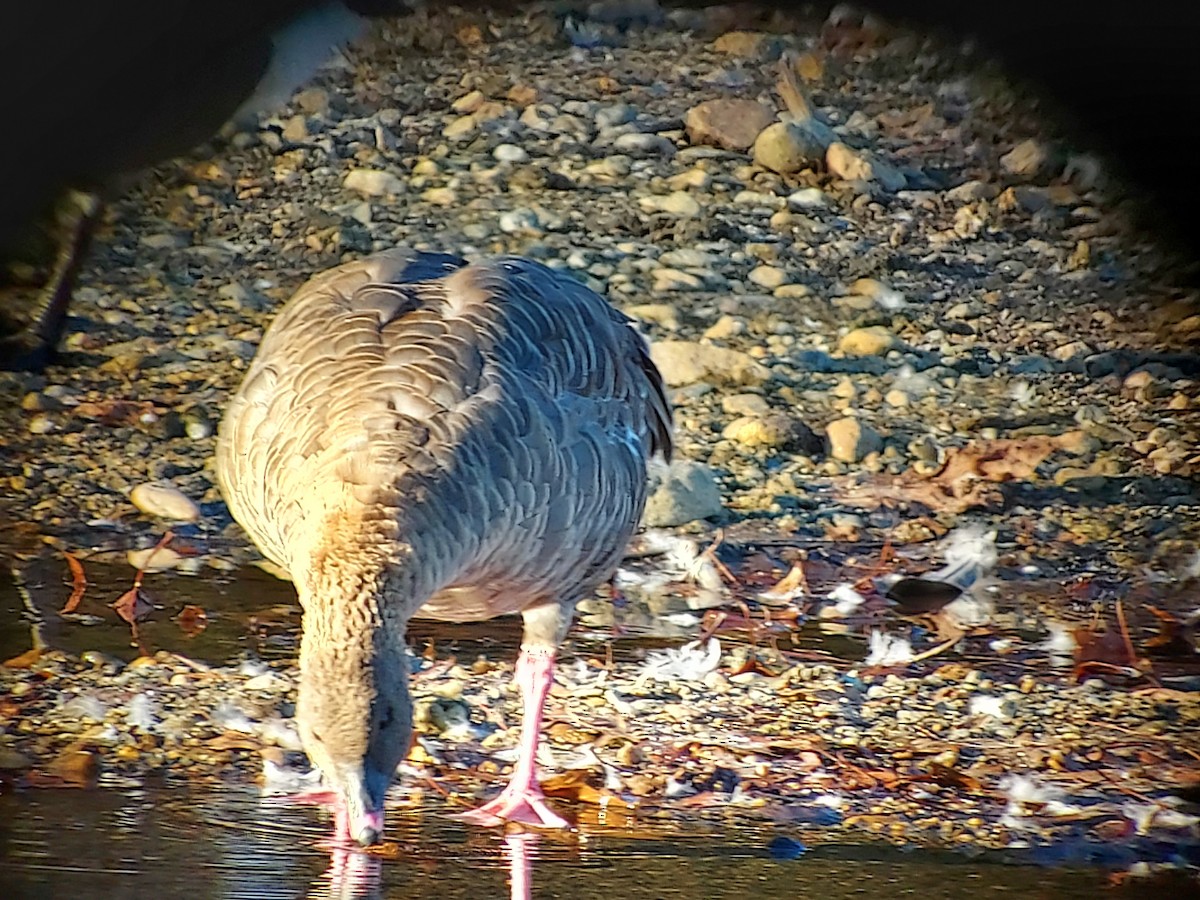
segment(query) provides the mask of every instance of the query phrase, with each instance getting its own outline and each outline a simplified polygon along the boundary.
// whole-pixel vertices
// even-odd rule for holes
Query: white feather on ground
[[[999,824],[1014,830],[1034,829],[1038,826],[1030,819],[1034,816],[1059,817],[1068,816],[1080,812],[1081,807],[1063,802],[1064,792],[1058,787],[1046,784],[1031,776],[1014,774],[1006,777],[998,784],[1008,800],[1005,812]]]
[[[649,680],[660,681],[699,681],[719,666],[721,654],[721,644],[716,638],[709,638],[706,642],[692,641],[678,648],[669,648],[648,653],[637,679],[639,683]]]
[[[967,525],[950,533],[944,542],[945,566],[924,577],[957,586],[964,593],[944,607],[941,613],[962,630],[981,626],[991,621],[995,608],[992,598],[987,596],[988,580],[997,563],[996,531],[987,531],[977,525]]]
[[[850,615],[866,602],[865,597],[856,590],[848,583],[838,585],[826,597],[834,602],[832,609],[839,617],[846,617]]]
[[[643,535],[642,542],[648,553],[661,555],[658,567],[653,573],[644,574],[625,568],[618,569],[615,578],[616,587],[623,590],[636,590],[651,596],[661,594],[671,584],[695,584],[698,590],[695,597],[688,598],[688,605],[693,608],[704,609],[718,605],[726,599],[724,585],[711,554],[701,550],[696,542],[660,531],[650,530]]]
[[[873,630],[868,634],[869,644],[869,653],[864,663],[868,666],[888,666],[905,664],[911,661],[915,655],[912,646],[907,639],[891,635],[879,630]]]

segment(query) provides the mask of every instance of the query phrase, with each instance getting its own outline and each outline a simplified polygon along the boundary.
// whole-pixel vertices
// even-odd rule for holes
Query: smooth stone
[[[880,450],[882,446],[882,438],[876,430],[852,417],[846,417],[829,423],[826,429],[830,455],[835,460],[850,463],[858,462],[870,453]]]
[[[871,326],[851,330],[840,338],[837,349],[846,356],[881,356],[899,345],[899,339],[883,326]]]
[[[402,193],[404,189],[404,181],[397,176],[389,172],[373,169],[354,169],[347,174],[343,182],[344,187],[368,197],[378,197]]]
[[[516,163],[521,163],[529,160],[529,154],[525,149],[517,145],[505,143],[497,146],[492,152],[493,157],[499,162]]]
[[[770,376],[770,371],[747,353],[715,346],[685,341],[662,341],[651,344],[651,356],[667,384],[673,387],[708,380],[731,384],[755,384],[765,382]]]
[[[781,174],[792,174],[802,170],[820,166],[826,155],[826,146],[812,130],[797,122],[776,122],[763,130],[753,143],[753,160],[759,166]]]
[[[723,514],[720,490],[711,469],[703,463],[685,459],[676,459],[668,467],[651,469],[649,490],[643,520],[646,527],[675,527],[695,520]]]
[[[639,207],[648,212],[660,212],[670,214],[682,218],[692,218],[698,216],[701,211],[701,207],[697,200],[688,193],[681,191],[676,191],[665,195],[653,195],[645,197],[639,199]]]
[[[130,494],[130,499],[134,506],[146,514],[174,521],[196,521],[200,516],[200,509],[196,503],[175,487],[157,483],[142,483],[133,488]]]
[[[652,290],[656,292],[679,291],[690,291],[703,290],[704,286],[703,280],[694,274],[671,268],[658,268],[651,273],[654,280]]]
[[[773,122],[775,117],[772,111],[756,101],[739,98],[723,98],[703,102],[689,109],[685,118],[685,127],[689,139],[694,144],[712,145],[735,151],[744,151],[752,146],[759,133]]]
[[[835,142],[829,146],[825,156],[825,163],[831,174],[846,181],[867,181],[879,184],[885,191],[892,192],[902,190],[907,184],[907,179],[900,171],[865,151],[854,149],[841,142]]]

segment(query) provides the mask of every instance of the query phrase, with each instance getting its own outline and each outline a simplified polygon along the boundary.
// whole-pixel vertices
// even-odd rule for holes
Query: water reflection
[[[1136,896],[1145,885],[1133,885],[1127,894],[1105,887],[1105,873],[1098,868],[1052,869],[1006,864],[928,849],[906,852],[882,845],[821,842],[819,833],[798,835],[810,849],[795,860],[772,860],[768,845],[785,830],[769,826],[737,827],[725,821],[584,827],[573,836],[510,833],[472,828],[449,818],[439,805],[389,809],[386,837],[393,845],[384,856],[329,842],[335,821],[329,811],[258,796],[253,789],[194,790],[182,785],[145,790],[39,791],[0,797],[0,896],[7,900],[69,896],[130,900],[166,896],[267,900],[296,897],[467,900],[508,897],[522,900],[642,898],[820,898],[845,900],[910,894],[928,900],[1011,898],[1082,898]]]

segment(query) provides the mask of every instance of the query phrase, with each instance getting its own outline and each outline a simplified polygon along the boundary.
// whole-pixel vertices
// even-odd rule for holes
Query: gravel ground
[[[15,558],[146,551],[174,518],[177,541],[154,561],[211,575],[257,558],[221,503],[211,464],[215,425],[276,307],[311,273],[397,242],[474,257],[518,252],[573,272],[642,322],[675,399],[679,454],[648,508],[648,524],[705,539],[717,528],[746,552],[729,562],[744,589],[751,568],[768,584],[788,570],[788,549],[825,548],[824,566],[840,573],[895,545],[919,562],[937,551],[920,546],[969,520],[998,530],[1001,588],[1034,572],[1056,585],[1039,603],[1111,618],[1125,595],[1137,659],[1154,622],[1150,601],[1173,613],[1186,651],[1169,677],[1076,680],[1066,670],[996,671],[948,656],[888,669],[805,663],[771,651],[760,668],[732,658],[699,678],[648,682],[634,663],[569,670],[558,692],[559,749],[590,744],[613,771],[607,790],[644,808],[773,816],[781,821],[995,846],[1053,834],[1177,843],[1196,826],[1164,790],[1196,780],[1195,721],[1200,712],[1188,618],[1200,569],[1200,453],[1197,442],[1200,304],[1149,236],[1132,232],[1097,161],[1071,145],[989,66],[912,34],[772,18],[772,31],[724,33],[719,12],[679,12],[626,31],[582,18],[567,33],[546,7],[522,14],[433,12],[381,26],[258,130],[157,168],[113,208],[80,281],[62,363],[42,375],[0,374],[0,514]],[[6,772],[32,763],[43,778],[82,752],[106,774],[258,772],[260,752],[289,747],[290,668],[200,670],[173,657],[128,667],[49,654],[29,668],[0,668]],[[452,735],[426,717],[425,770],[469,794],[473,776],[457,769],[512,743],[508,663],[419,678],[417,693],[471,719]],[[667,617],[707,607],[685,591]],[[752,555],[769,545],[776,566]]]

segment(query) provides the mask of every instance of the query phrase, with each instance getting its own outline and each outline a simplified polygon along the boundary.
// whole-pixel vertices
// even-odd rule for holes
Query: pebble
[[[536,212],[530,209],[516,209],[501,213],[497,223],[502,232],[510,234],[521,234],[540,235],[542,231],[540,219]]]
[[[1043,173],[1049,166],[1051,159],[1051,154],[1044,144],[1034,139],[1028,139],[1019,143],[1007,153],[1001,156],[999,162],[1002,170],[1008,174],[1031,178]]]
[[[628,315],[641,320],[654,323],[670,331],[676,331],[680,329],[682,323],[677,308],[671,304],[659,303],[639,304],[625,307],[624,312]]]
[[[200,516],[200,510],[197,504],[181,491],[171,485],[156,483],[143,483],[134,487],[130,493],[130,501],[141,511],[149,515],[168,520],[183,522],[196,521]]]
[[[789,274],[783,269],[775,266],[763,265],[754,268],[747,276],[748,280],[758,286],[770,290],[780,287],[789,280]]]
[[[404,192],[405,186],[403,180],[394,174],[389,172],[373,169],[353,169],[343,178],[343,183],[346,188],[368,197],[381,197],[400,194]]]
[[[613,144],[613,149],[620,153],[626,153],[636,156],[672,156],[676,150],[675,144],[667,138],[656,134],[636,133],[629,133],[617,137]]]
[[[643,521],[645,526],[653,528],[675,527],[699,519],[721,515],[724,510],[720,490],[710,468],[702,463],[691,460],[675,458],[665,470],[652,471]]]
[[[678,386],[709,379],[722,383],[739,385],[760,383],[770,378],[770,371],[748,354],[740,351],[685,341],[661,341],[651,344],[651,356],[668,386]]]
[[[900,345],[898,338],[882,325],[852,329],[840,338],[837,346],[840,353],[850,356],[881,356]]]
[[[688,137],[695,144],[709,144],[735,151],[744,151],[751,147],[760,133],[773,122],[775,117],[772,111],[756,101],[737,98],[723,98],[701,102],[687,111],[685,122]]]
[[[876,183],[886,191],[893,192],[903,190],[907,184],[907,180],[903,173],[868,152],[854,149],[841,142],[835,142],[828,147],[825,158],[825,164],[832,174],[847,181],[866,181]]]
[[[800,452],[811,455],[821,447],[821,440],[803,423],[784,413],[766,413],[742,416],[729,423],[722,431],[722,436],[746,447],[753,448],[759,447],[781,449],[795,446]]]
[[[777,173],[787,175],[820,166],[824,160],[827,146],[812,130],[798,122],[775,122],[760,132],[753,144],[753,159],[756,164]]]
[[[744,319],[729,315],[723,315],[702,334],[708,340],[723,340],[747,333],[748,328]]]
[[[656,292],[687,291],[697,291],[705,289],[705,283],[700,277],[691,273],[672,268],[662,267],[651,272],[653,280],[652,290]]]
[[[882,438],[873,428],[853,417],[845,417],[829,423],[826,428],[826,435],[829,445],[829,453],[832,458],[841,462],[852,463],[858,462],[871,453],[879,451],[882,447]]]
[[[675,191],[669,194],[644,197],[639,200],[639,207],[648,212],[658,212],[670,214],[682,218],[690,218],[700,215],[701,207],[698,201],[689,193],[682,191]]]
[[[508,163],[521,163],[529,160],[529,154],[525,149],[517,145],[511,144],[498,144],[492,152],[493,157],[498,161]]]

